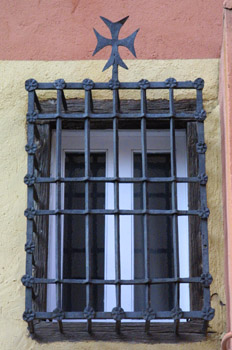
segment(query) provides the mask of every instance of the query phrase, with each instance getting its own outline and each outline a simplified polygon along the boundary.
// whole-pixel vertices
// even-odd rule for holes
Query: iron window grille
[[[210,305],[210,285],[213,279],[209,273],[207,220],[210,212],[207,207],[206,188],[207,176],[205,172],[205,153],[207,148],[204,139],[204,122],[206,115],[203,107],[202,92],[205,82],[199,78],[194,81],[183,82],[170,78],[163,82],[150,82],[143,79],[138,82],[119,82],[116,74],[110,82],[94,82],[87,78],[81,83],[70,83],[60,79],[52,83],[40,83],[33,79],[25,81],[28,94],[27,135],[28,170],[24,180],[28,188],[27,208],[25,214],[27,221],[26,264],[26,273],[22,278],[22,282],[26,289],[25,311],[22,318],[28,323],[30,332],[34,333],[34,324],[36,320],[56,320],[62,333],[64,320],[85,319],[87,323],[87,330],[91,333],[92,321],[114,319],[119,334],[122,320],[144,320],[147,333],[153,320],[169,319],[174,321],[174,332],[178,332],[180,320],[202,319],[206,330],[208,321],[214,317],[214,311]],[[115,280],[91,279],[91,264],[89,238],[91,233],[89,223],[91,217],[98,214],[114,216],[115,262]],[[120,242],[119,221],[121,215],[141,215],[143,219],[144,251],[144,278],[128,280],[121,279],[120,268]],[[85,217],[85,261],[86,273],[84,279],[62,279],[61,217],[67,215],[79,215]],[[149,271],[149,241],[147,225],[150,216],[161,216],[171,217],[172,228],[174,276],[166,278],[151,278]],[[199,218],[199,224],[201,240],[202,273],[196,276],[180,277],[179,269],[178,234],[178,220],[180,216]],[[114,155],[113,159],[114,169],[114,177],[90,177],[90,130],[93,124],[97,128],[112,126]],[[80,128],[80,124],[84,131],[85,146],[84,157],[84,177],[63,177],[61,170],[61,153],[62,133],[65,128]],[[170,138],[170,177],[148,177],[147,172],[147,132],[149,128],[165,128],[169,130]],[[141,142],[142,176],[129,178],[119,177],[119,130],[122,126],[127,129],[139,128],[141,133]],[[193,148],[196,153],[197,173],[183,177],[178,177],[176,171],[176,160],[175,133],[176,129],[186,129],[190,123],[197,127],[197,138]],[[40,274],[36,266],[36,255],[44,253],[38,242],[39,230],[47,230],[49,216],[55,216],[56,246],[56,278],[52,279],[47,278],[46,273]],[[44,140],[40,129],[47,125],[56,130],[56,177],[43,173],[44,163],[40,164],[40,151]],[[91,209],[89,205],[89,187],[92,182],[112,183],[114,187],[114,209]],[[66,284],[75,284],[84,285],[86,289],[86,308],[82,311],[66,311],[62,309],[62,287]],[[111,312],[93,310],[91,289],[98,284],[104,285],[110,284],[116,287],[116,305]],[[148,196],[147,187],[149,183],[165,183],[171,186],[171,208],[167,210],[150,209],[147,205]],[[145,286],[145,309],[128,312],[121,307],[121,287],[129,284]],[[119,185],[123,183],[141,184],[143,190],[142,209],[122,210],[119,206]],[[62,185],[70,183],[84,183],[85,191],[85,209],[62,209]],[[151,305],[151,286],[160,284],[172,284],[174,291],[174,307],[170,310],[152,310]],[[177,208],[177,186],[180,182],[199,186],[198,208],[183,210]],[[180,284],[188,284],[203,290],[203,305],[201,309],[180,310]],[[195,110],[178,112],[174,97],[174,91],[179,89],[196,90]],[[52,313],[41,307],[34,306],[39,293],[47,293],[43,286],[56,284],[56,308]],[[147,90],[169,90],[168,110],[160,112],[149,107],[152,102],[147,99]],[[92,93],[95,89],[112,91],[112,108],[106,112],[96,111]],[[121,90],[141,91],[138,111],[122,110],[123,100],[119,100]],[[70,111],[65,95],[69,90],[83,91],[85,96],[83,111]],[[57,96],[54,102],[55,111],[44,111],[38,93],[38,91],[55,90]],[[38,206],[40,195],[47,196],[51,185],[56,187],[55,210]],[[48,186],[45,191],[41,190],[43,185]]]
[[[111,113],[100,114],[93,111],[92,91],[96,89],[112,90],[111,83],[94,83],[88,80],[81,83],[66,83],[62,80],[54,83],[38,83],[34,80],[27,81],[26,86],[29,94],[27,119],[28,129],[28,141],[26,148],[28,155],[28,173],[24,179],[28,187],[28,207],[24,213],[27,218],[27,242],[25,248],[27,253],[26,274],[22,279],[23,283],[26,287],[26,310],[24,317],[32,329],[33,319],[58,319],[61,327],[62,319],[74,319],[87,318],[89,325],[92,318],[115,319],[119,326],[121,319],[136,319],[145,318],[147,326],[152,318],[163,319],[171,318],[175,320],[184,319],[201,318],[207,321],[213,317],[213,311],[210,306],[210,292],[209,288],[212,278],[209,273],[208,254],[207,221],[209,214],[206,201],[206,190],[205,159],[206,145],[204,141],[204,120],[206,115],[202,103],[202,94],[203,82],[200,78],[193,82],[178,82],[173,79],[169,79],[164,82],[156,82],[122,83],[117,87],[113,89],[113,109]],[[93,280],[89,277],[89,246],[86,244],[86,279],[82,280],[66,280],[61,278],[61,242],[61,215],[84,215],[86,222],[86,243],[89,235],[88,222],[90,216],[98,214],[114,215],[116,219],[115,232],[116,262],[116,279],[109,282],[116,286],[117,294],[117,303],[113,313],[95,312],[91,307],[91,300],[87,300],[86,310],[82,312],[75,312],[63,313],[61,302],[61,286],[65,283],[78,283],[86,285],[88,297],[90,286],[99,283],[110,283],[104,280],[99,281]],[[171,216],[173,221],[174,257],[174,269],[175,273],[174,278],[150,279],[148,269],[146,268],[145,277],[140,283],[146,286],[147,294],[146,299],[147,311],[125,313],[120,306],[120,289],[122,285],[131,284],[137,284],[136,280],[124,281],[120,279],[119,234],[118,220],[120,215],[140,215],[144,217],[144,240],[146,247],[148,244],[147,240],[146,223],[149,215],[164,215]],[[184,215],[200,217],[200,227],[202,239],[202,252],[203,272],[201,276],[188,278],[179,278],[177,218]],[[45,278],[37,278],[33,276],[33,255],[35,248],[33,240],[33,233],[36,229],[35,218],[42,216],[45,220],[50,215],[56,215],[57,257],[57,278],[52,280]],[[151,284],[173,283],[177,291],[181,283],[202,284],[204,291],[204,306],[202,310],[184,312],[179,308],[178,291],[175,297],[175,308],[171,311],[161,311],[154,313],[149,306],[149,291]],[[171,151],[171,176],[167,178],[151,178],[147,177],[146,160],[146,139],[147,125],[148,121],[169,124]],[[109,121],[113,122],[114,164],[114,177],[109,178],[105,177],[91,178],[89,174],[90,142],[90,124],[93,120],[95,124]],[[141,126],[142,164],[142,178],[120,178],[118,172],[118,125],[121,121],[125,121],[129,124],[139,122]],[[84,123],[85,146],[85,177],[71,178],[61,177],[61,146],[62,124],[69,122],[73,124],[80,121]],[[199,165],[199,176],[181,178],[176,177],[175,130],[175,125],[186,125],[190,122],[195,122],[197,126],[197,138],[196,148]],[[35,176],[40,166],[36,161],[37,141],[38,134],[37,127],[42,122],[55,124],[57,146],[56,151],[56,178]],[[88,207],[88,185],[94,181],[110,182],[114,184],[115,196],[115,209],[110,210],[104,209],[93,210]],[[33,289],[36,284],[52,284],[57,285],[57,309],[53,313],[32,311]],[[144,196],[142,210],[119,210],[118,193],[119,183],[134,183],[142,183]],[[84,183],[86,193],[85,210],[61,209],[61,184],[75,181]],[[146,207],[147,183],[171,183],[171,196],[172,206],[170,210],[151,210]],[[198,209],[192,210],[177,210],[177,183],[198,183],[200,187],[200,204]],[[36,194],[36,184],[56,184],[56,210],[37,210],[35,206]],[[169,90],[169,113],[153,113],[147,110],[147,104],[146,93],[147,89],[164,89]],[[196,112],[175,113],[173,93],[175,89],[196,89]],[[141,90],[140,113],[121,113],[119,107],[120,102],[119,95],[119,89]],[[84,112],[68,113],[64,90],[85,90],[85,101]],[[42,113],[40,103],[36,93],[39,90],[57,90],[56,113]],[[146,254],[146,266],[148,265],[148,255]]]

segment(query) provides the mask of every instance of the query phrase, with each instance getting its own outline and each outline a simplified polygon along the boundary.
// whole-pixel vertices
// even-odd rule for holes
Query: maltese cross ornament
[[[119,46],[124,46],[136,57],[135,49],[134,48],[134,44],[135,38],[139,30],[138,29],[126,38],[122,39],[118,39],[119,33],[121,28],[128,18],[128,16],[116,22],[112,22],[102,16],[100,17],[110,30],[112,38],[106,38],[100,34],[94,29],[95,34],[97,38],[97,45],[93,54],[94,55],[102,49],[107,46],[112,46],[111,56],[105,65],[103,71],[107,70],[111,66],[113,66],[113,79],[117,79],[118,71],[118,66],[121,66],[123,68],[128,69],[128,68],[120,56],[118,49]]]

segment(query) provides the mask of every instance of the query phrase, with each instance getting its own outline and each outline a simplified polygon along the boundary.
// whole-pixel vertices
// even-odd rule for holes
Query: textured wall
[[[109,36],[109,32],[104,23],[100,20],[99,16],[107,17],[113,21],[117,21],[126,16],[131,15],[121,32],[122,37],[131,33],[136,29],[141,28],[136,40],[137,58],[142,59],[161,59],[214,58],[219,58],[222,33],[222,6],[223,0],[142,0],[138,1],[134,0],[94,0],[0,0],[0,31],[1,35],[0,46],[0,59],[13,60],[74,60],[91,59],[96,39],[91,27],[94,27],[104,35]],[[108,47],[96,56],[96,59],[104,59],[109,53]],[[129,59],[133,56],[126,50],[122,50],[124,57]]]
[[[0,199],[1,215],[0,248],[0,298],[1,302],[0,313],[0,350],[15,350],[44,349],[48,350],[59,349],[104,349],[120,349],[124,348],[136,350],[140,349],[159,350],[168,349],[193,350],[197,349],[218,350],[220,345],[220,334],[225,330],[224,295],[223,260],[223,231],[222,220],[220,135],[219,112],[217,97],[218,91],[218,59],[210,60],[172,60],[164,61],[148,60],[126,61],[130,71],[120,72],[122,81],[128,80],[137,81],[143,78],[161,81],[173,75],[178,80],[193,80],[199,76],[205,79],[204,99],[208,117],[206,121],[206,140],[208,147],[206,155],[209,180],[207,185],[208,203],[211,213],[209,220],[210,269],[214,279],[211,290],[212,294],[212,305],[216,310],[216,315],[210,326],[217,333],[206,341],[199,344],[145,345],[86,342],[76,344],[72,343],[64,343],[44,345],[39,344],[29,338],[27,332],[27,325],[22,319],[22,314],[24,310],[24,297],[25,289],[19,280],[25,271],[25,258],[24,245],[26,237],[26,220],[23,214],[26,204],[26,187],[23,183],[23,178],[26,173],[27,157],[24,147],[26,143],[26,131],[25,116],[27,109],[27,94],[24,88],[24,80],[34,78],[39,81],[53,81],[59,78],[63,78],[67,81],[82,81],[86,76],[95,81],[109,80],[110,73],[100,73],[105,61],[48,62],[30,61],[0,61],[0,118],[1,122],[0,155]],[[184,91],[179,91],[178,98],[191,97]],[[47,98],[52,95],[48,92],[41,97]]]
[[[223,172],[223,196],[224,212],[225,262],[226,297],[227,311],[227,331],[231,333],[225,335],[223,339],[223,345],[222,349],[225,349],[230,346],[231,348],[232,341],[227,341],[232,335],[232,257],[232,12],[231,14],[232,6],[232,0],[226,0],[224,8],[224,24],[223,39],[222,52],[220,64],[220,96],[221,118],[222,140],[222,150]]]

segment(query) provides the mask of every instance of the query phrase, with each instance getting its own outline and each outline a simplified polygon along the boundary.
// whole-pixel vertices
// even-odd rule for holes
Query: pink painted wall
[[[136,41],[136,50],[138,59],[174,59],[197,58],[219,58],[222,35],[222,8],[223,0],[30,0],[0,0],[0,59],[11,60],[75,60],[92,59],[92,53],[96,44],[96,39],[91,27],[94,27],[103,35],[109,36],[108,30],[99,17],[101,15],[115,21],[129,15],[131,16],[120,32],[122,37],[132,33],[135,29],[140,28]],[[109,56],[109,48],[105,48],[93,59],[104,59]],[[123,54],[123,58],[132,58],[132,55],[126,49]]]
[[[221,124],[222,142],[223,178],[222,176],[223,184],[223,198],[224,220],[225,246],[225,283],[226,291],[227,323],[227,329],[228,333],[223,336],[221,350],[232,349],[232,271],[232,0],[225,0],[223,40],[220,73],[220,92],[219,96],[221,111]]]

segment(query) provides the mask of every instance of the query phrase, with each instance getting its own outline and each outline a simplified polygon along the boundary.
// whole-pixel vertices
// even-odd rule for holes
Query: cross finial
[[[113,67],[113,80],[118,80],[118,65],[128,70],[128,68],[121,58],[118,51],[118,46],[124,46],[136,57],[135,49],[134,48],[134,44],[135,38],[139,29],[138,29],[133,33],[129,36],[123,39],[118,39],[120,29],[127,20],[129,16],[126,17],[117,22],[113,22],[101,16],[100,17],[110,30],[112,39],[106,38],[100,34],[94,29],[95,34],[97,38],[97,45],[93,54],[94,55],[102,49],[107,46],[112,46],[111,56],[102,70],[104,71],[112,65]]]

